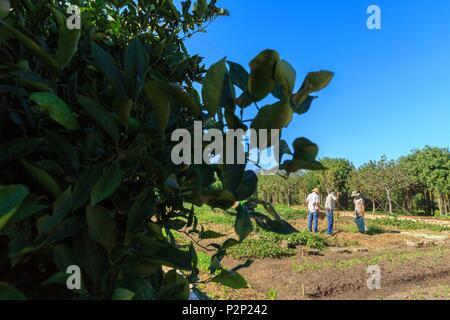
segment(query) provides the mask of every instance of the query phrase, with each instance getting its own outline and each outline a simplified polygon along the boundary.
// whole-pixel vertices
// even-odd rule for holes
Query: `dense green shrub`
[[[172,0],[126,1],[72,1],[81,6],[81,29],[67,30],[65,11],[70,1],[12,1],[12,10],[0,18],[0,128],[0,295],[31,298],[154,299],[187,298],[190,283],[197,282],[198,259],[192,242],[188,251],[178,248],[172,230],[182,230],[190,234],[194,242],[214,236],[199,227],[193,204],[229,209],[237,200],[243,200],[255,193],[257,180],[253,171],[246,171],[246,165],[176,165],[171,162],[171,151],[175,144],[170,138],[173,131],[182,128],[192,132],[194,121],[202,121],[204,127],[221,129],[246,128],[241,118],[245,110],[271,93],[277,100],[275,104],[262,107],[251,122],[253,129],[281,129],[289,125],[294,114],[302,114],[308,110],[313,99],[310,94],[323,88],[330,82],[333,73],[322,71],[308,74],[298,92],[294,93],[295,71],[275,50],[265,50],[250,62],[250,72],[240,65],[223,59],[205,70],[201,57],[187,53],[183,41],[227,11],[216,7],[214,0],[183,1],[179,9]],[[210,246],[216,250],[209,269],[218,275],[211,280],[236,287],[246,285],[239,275],[224,269],[221,263],[227,249],[243,241],[252,229],[249,213],[243,205],[235,210],[235,228],[239,238]],[[317,169],[322,167],[315,159],[319,148],[306,138],[295,140],[291,158],[281,165],[289,173],[304,168]],[[80,290],[67,290],[65,283],[68,265],[80,265],[83,285]],[[194,87],[195,83],[201,83],[201,96]],[[236,97],[236,87],[243,93]]]

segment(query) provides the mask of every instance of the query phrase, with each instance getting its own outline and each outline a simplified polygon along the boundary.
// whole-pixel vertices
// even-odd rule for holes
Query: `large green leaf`
[[[294,141],[293,146],[294,150],[293,159],[285,161],[280,168],[290,173],[295,172],[301,169],[314,170],[322,170],[326,169],[316,160],[318,153],[318,146],[309,140],[305,138],[299,138]]]
[[[44,65],[52,74],[56,75],[60,75],[61,71],[58,63],[54,58],[32,39],[27,36],[12,26],[7,22],[0,19],[0,25],[3,25],[7,30],[9,32],[21,43],[34,55],[42,61]]]
[[[253,228],[247,208],[245,206],[239,205],[236,210],[237,211],[237,215],[235,223],[235,230],[238,235],[241,242],[253,231]]]
[[[241,181],[238,187],[234,192],[235,197],[237,201],[244,200],[250,197],[257,191],[258,178],[257,176],[253,171],[249,170],[245,171]]]
[[[46,137],[49,146],[52,151],[61,159],[61,163],[64,168],[70,172],[78,174],[79,166],[79,158],[78,154],[73,146],[61,137],[55,133],[50,132]]]
[[[0,231],[16,212],[24,200],[27,196],[29,192],[28,188],[22,185],[12,185],[8,186],[0,186]]]
[[[94,186],[91,192],[91,206],[95,205],[107,198],[120,186],[123,176],[123,171],[118,161],[115,161],[109,166]]]
[[[273,104],[262,107],[252,122],[251,127],[256,130],[261,129],[281,129],[287,126],[291,122],[293,113],[288,101],[280,101]]]
[[[73,253],[72,249],[68,246],[64,244],[58,244],[54,246],[52,254],[53,254],[53,259],[56,265],[60,271],[66,272],[68,266],[77,264],[77,262]]]
[[[324,70],[316,72],[311,72],[306,76],[302,85],[298,93],[293,96],[293,100],[295,105],[297,106],[304,102],[308,97],[311,93],[319,91],[326,87],[331,81],[335,73],[328,71],[322,71]]]
[[[257,55],[250,63],[251,72],[249,79],[249,92],[251,96],[254,101],[259,101],[266,97],[274,88],[276,84],[275,77],[275,72],[277,63],[280,59],[279,55],[276,51],[272,50],[265,50]]]
[[[30,100],[33,100],[37,104],[40,111],[47,113],[52,119],[60,124],[69,130],[75,130],[79,127],[77,119],[73,115],[71,110],[64,101],[54,94],[47,92],[37,92],[30,95]]]
[[[140,251],[144,256],[151,260],[162,264],[168,266],[184,270],[191,270],[192,264],[192,258],[189,252],[180,250],[173,246],[165,242],[156,240],[142,234],[136,235],[136,240],[140,245],[141,250]]]
[[[229,66],[229,72],[232,83],[238,87],[243,91],[249,90],[248,89],[249,73],[239,64],[229,61],[227,61],[227,62]]]
[[[18,158],[25,156],[35,151],[44,140],[39,138],[21,138],[17,139],[13,139],[0,142],[0,163],[3,162],[15,160]]]
[[[161,130],[164,131],[169,121],[171,110],[171,96],[167,90],[165,84],[160,81],[154,80],[145,84],[144,88],[147,95],[151,103],[153,112],[158,120],[159,124]]]
[[[146,218],[152,215],[155,203],[155,197],[154,193],[153,188],[145,188],[139,195],[133,204],[128,214],[127,225],[127,231],[134,231],[144,220]]]
[[[288,98],[291,96],[295,83],[296,77],[296,73],[294,69],[287,61],[283,60],[279,60],[276,65],[275,75],[275,79],[278,84],[281,88],[284,98]]]
[[[125,52],[123,61],[125,72],[129,85],[136,85],[138,79],[142,83],[144,80],[144,76],[146,71],[149,66],[148,61],[148,56],[145,48],[142,44],[140,40],[136,38],[129,44]]]
[[[114,300],[132,300],[135,295],[136,294],[132,291],[127,289],[121,288],[116,288],[113,293],[111,299]]]
[[[87,217],[87,222],[89,230],[89,235],[92,240],[102,245],[108,252],[112,251],[116,243],[117,233],[117,229],[115,221],[113,217],[110,212],[105,209],[101,207],[88,207],[86,215]]]
[[[242,289],[247,287],[247,283],[245,279],[238,273],[234,271],[225,270],[221,270],[221,272],[210,281],[215,282],[216,282],[228,287],[235,289]]]
[[[178,274],[177,270],[171,270],[166,273],[164,277],[164,281],[157,295],[158,299],[165,300],[184,300],[188,299],[190,290],[189,283],[186,278],[182,275]]]
[[[312,104],[312,103],[317,97],[309,95],[303,102],[299,104],[294,107],[294,112],[300,115],[305,113],[308,112]]]
[[[225,58],[214,64],[209,68],[203,81],[202,92],[202,96],[205,107],[208,111],[210,115],[215,115],[219,109],[220,103],[223,87],[225,75],[227,71],[225,63],[226,59]]]
[[[70,211],[72,206],[72,189],[70,185],[58,198],[53,205],[53,214],[46,221],[43,228],[43,232],[47,232],[56,225],[64,219]]]
[[[20,160],[20,161],[29,174],[43,187],[55,198],[57,198],[61,194],[61,190],[58,184],[57,183],[48,173],[34,165],[24,160]]]
[[[91,44],[91,49],[93,57],[101,71],[106,77],[111,84],[113,88],[115,95],[123,99],[126,95],[126,86],[124,78],[122,74],[114,61],[113,57],[109,53],[93,42]]]
[[[72,195],[72,210],[74,211],[78,209],[87,203],[92,189],[101,176],[104,165],[102,164],[93,165],[88,167],[81,175],[74,187]]]
[[[227,190],[206,190],[201,193],[200,197],[202,202],[205,203],[211,207],[214,208],[229,209],[236,201],[235,197],[234,197],[233,193]]]
[[[115,144],[118,144],[119,138],[119,131],[118,124],[116,120],[111,113],[107,110],[100,104],[94,100],[85,96],[76,94],[78,102],[85,110],[92,119],[111,137]]]
[[[78,47],[78,43],[80,39],[81,35],[81,29],[69,29],[66,24],[67,18],[64,14],[53,6],[49,6],[49,7],[53,14],[58,25],[58,48],[56,52],[56,60],[60,68],[63,69],[68,66],[76,52]]]
[[[16,288],[9,284],[5,282],[0,282],[0,300],[26,300],[26,298],[25,294]]]

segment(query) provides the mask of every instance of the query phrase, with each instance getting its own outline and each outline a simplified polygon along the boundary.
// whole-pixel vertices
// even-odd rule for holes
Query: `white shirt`
[[[320,203],[320,199],[319,195],[314,192],[310,194],[309,194],[306,200],[308,205],[308,208],[309,212],[313,212],[317,211],[318,207],[313,204]]]
[[[325,208],[328,209],[334,210],[336,205],[337,198],[338,197],[331,193],[327,196],[325,204]]]

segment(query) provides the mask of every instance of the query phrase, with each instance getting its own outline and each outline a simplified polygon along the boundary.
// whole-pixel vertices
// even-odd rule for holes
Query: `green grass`
[[[198,265],[198,267],[200,271],[206,273],[210,271],[208,270],[211,262],[211,257],[207,254],[206,253],[201,251],[197,251]]]
[[[437,225],[419,221],[406,220],[392,219],[379,219],[372,220],[372,224],[377,225],[393,227],[406,230],[427,230],[439,232],[446,231],[450,231],[450,227],[448,226]]]
[[[199,223],[211,223],[224,225],[229,226],[233,226],[235,221],[236,217],[222,210],[218,209],[213,210],[207,205],[200,207],[194,207]]]
[[[299,219],[306,218],[308,213],[306,209],[296,209],[289,207],[285,205],[274,205],[275,209],[280,216],[283,220],[294,220]],[[263,213],[265,212],[264,208],[262,206],[258,206],[258,210]]]
[[[283,248],[282,249],[276,241],[265,238],[248,238],[241,243],[228,249],[227,254],[236,259],[244,259],[242,258],[252,259],[259,258],[257,259],[270,258],[279,258],[287,256],[295,255],[295,250],[291,249]]]
[[[403,253],[389,252],[369,257],[365,257],[342,260],[321,262],[316,262],[292,263],[292,270],[299,273],[312,270],[318,270],[324,268],[333,268],[341,270],[345,270],[360,265],[377,265],[384,261],[392,263],[400,263],[423,257],[434,258],[442,257],[445,250],[441,248],[438,248],[430,252],[405,252]]]
[[[276,289],[270,288],[268,291],[266,296],[268,300],[277,300],[278,298],[278,293]]]

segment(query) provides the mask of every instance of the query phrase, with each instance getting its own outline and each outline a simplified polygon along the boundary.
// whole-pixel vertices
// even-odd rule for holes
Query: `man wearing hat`
[[[353,191],[351,195],[351,198],[352,196],[355,207],[355,221],[359,232],[361,233],[365,233],[365,222],[364,218],[365,210],[365,206],[364,201],[359,192],[355,191]]]
[[[334,210],[336,206],[337,202],[339,198],[339,192],[335,193],[334,191],[331,191],[328,195],[325,202],[326,215],[328,219],[328,225],[327,232],[328,236],[333,234],[334,214]]]
[[[318,233],[318,212],[321,208],[320,207],[320,203],[319,188],[314,188],[310,194],[308,196],[305,203],[308,207],[308,229],[311,233],[312,231],[312,227],[313,221],[314,219],[314,233]]]

